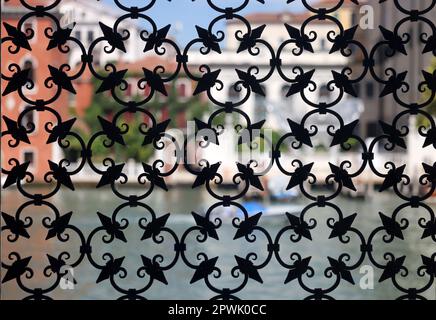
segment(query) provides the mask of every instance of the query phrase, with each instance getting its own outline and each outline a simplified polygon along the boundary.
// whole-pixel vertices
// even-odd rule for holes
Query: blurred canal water
[[[324,270],[328,265],[327,256],[338,258],[344,251],[351,255],[351,262],[356,262],[360,255],[360,241],[353,235],[348,244],[341,244],[337,238],[328,239],[331,230],[326,225],[326,220],[331,217],[337,219],[337,215],[332,209],[314,207],[308,214],[307,218],[317,218],[317,227],[312,232],[312,241],[303,239],[297,244],[289,240],[290,233],[283,236],[280,242],[281,258],[290,263],[289,255],[296,251],[303,257],[312,256],[311,265],[315,270],[315,276],[304,280],[311,287],[327,287],[335,280],[325,277]],[[138,225],[139,218],[150,216],[139,208],[127,208],[120,212],[119,219],[128,218],[129,226],[124,230],[128,243],[115,240],[112,244],[104,244],[101,240],[102,233],[92,239],[93,259],[101,263],[104,252],[110,252],[116,257],[126,256],[123,265],[127,268],[128,277],[116,281],[124,288],[140,288],[148,280],[148,276],[142,279],[137,277],[136,271],[141,265],[141,254],[151,257],[161,253],[168,264],[174,256],[174,240],[166,235],[163,244],[155,244],[150,240],[140,241],[143,231]],[[48,263],[47,254],[54,256],[63,251],[69,251],[74,259],[78,254],[78,238],[72,233],[69,241],[63,243],[56,239],[45,240],[47,230],[40,224],[43,217],[52,215],[47,208],[31,206],[23,212],[22,219],[27,216],[33,217],[33,224],[29,232],[32,238],[10,243],[6,240],[7,232],[2,233],[1,260],[8,264],[8,254],[12,251],[18,251],[22,257],[33,256],[30,265],[35,271],[34,278],[25,281],[29,287],[48,287],[51,281],[42,272]],[[266,240],[261,233],[256,233],[258,239],[252,244],[243,239],[232,240],[236,230],[231,224],[225,223],[218,230],[219,240],[209,239],[203,243],[198,243],[193,233],[187,240],[187,249],[190,259],[194,262],[197,252],[205,252],[210,257],[220,256],[217,265],[222,271],[222,277],[211,281],[221,288],[235,288],[242,279],[231,277],[231,270],[236,264],[234,255],[245,257],[248,252],[257,252],[259,262],[266,256]],[[436,245],[430,238],[421,239],[423,229],[417,224],[420,218],[429,219],[429,215],[425,210],[408,208],[402,211],[400,216],[408,219],[410,224],[404,232],[404,240],[396,239],[391,243],[385,244],[379,236],[375,238],[374,252],[379,262],[384,262],[383,257],[384,252],[392,252],[396,257],[407,255],[406,265],[409,269],[408,275],[399,280],[405,289],[420,286],[428,281],[428,275],[421,277],[416,273],[421,261],[421,254],[431,256],[436,250]],[[83,188],[75,191],[60,191],[52,200],[62,214],[73,211],[70,223],[78,227],[87,237],[92,230],[101,225],[97,215],[97,211],[109,216],[122,202],[109,191]],[[167,226],[174,230],[179,238],[194,222],[191,211],[197,212],[215,202],[208,194],[186,188],[176,188],[167,193],[156,190],[146,202],[158,216],[171,212]],[[295,281],[283,284],[288,272],[273,258],[267,266],[259,271],[263,284],[250,280],[245,288],[235,295],[244,299],[301,299],[309,295]],[[144,295],[147,299],[208,299],[215,295],[205,286],[204,281],[189,284],[194,272],[179,259],[175,267],[165,272],[168,286],[156,281]],[[392,194],[379,194],[366,200],[335,199],[334,203],[342,209],[344,216],[358,212],[354,225],[367,237],[380,224],[379,210],[389,216],[401,202]],[[78,283],[73,290],[56,289],[51,295],[54,299],[112,299],[120,296],[107,281],[95,284],[99,273],[86,259],[73,272]],[[382,271],[374,267],[374,290],[363,290],[358,286],[362,275],[357,268],[352,273],[356,286],[343,281],[331,295],[338,299],[393,299],[403,294],[396,290],[390,280],[377,283]],[[2,211],[14,216],[17,208],[26,201],[17,191],[2,191]],[[285,219],[269,219],[265,217],[260,219],[260,225],[266,228],[273,238],[286,223]],[[2,286],[1,299],[23,298],[23,292],[18,289],[15,281],[9,281]],[[424,294],[427,298],[436,299],[434,286]],[[293,202],[304,205],[306,200],[301,199]],[[371,265],[367,257],[362,265]]]

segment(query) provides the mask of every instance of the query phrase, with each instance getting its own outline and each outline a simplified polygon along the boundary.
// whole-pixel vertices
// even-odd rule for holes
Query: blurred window
[[[94,32],[92,31],[88,31],[87,35],[87,39],[88,43],[92,42],[94,39]]]
[[[34,63],[30,60],[26,60],[23,65],[23,70],[29,69],[28,78],[30,80],[34,82],[35,80],[35,74],[33,64]]]
[[[265,86],[261,86],[265,94],[265,96],[264,96],[257,94],[254,95],[255,102],[254,109],[254,122],[258,122],[262,120],[265,120],[267,115],[267,105],[266,96],[267,94]]]
[[[26,22],[25,24],[24,22],[23,30],[27,37],[28,36],[32,33],[32,30],[35,31],[33,28],[33,24],[30,22]]]
[[[325,39],[321,39],[320,42],[320,47],[321,51],[325,51],[326,49],[326,41]]]
[[[29,165],[34,165],[34,160],[35,162],[34,156],[34,152],[32,151],[25,151],[23,154],[23,161],[24,163],[28,162],[31,164]]]
[[[25,127],[29,129],[33,126],[36,126],[35,117],[36,116],[36,112],[32,110],[33,111],[29,111],[24,114],[21,124]],[[30,107],[28,106],[27,105],[23,111]]]
[[[289,92],[290,86],[291,85],[283,85],[281,91],[281,96],[286,99],[286,98],[290,98],[285,96],[288,94],[287,93]]]
[[[351,16],[351,25],[353,26],[357,24],[357,16],[356,12],[353,12]]]
[[[177,81],[176,83],[177,93],[180,99],[181,98],[186,98],[190,96],[191,94],[191,84],[189,80],[190,79],[182,78],[178,80]]]
[[[132,95],[132,86],[129,82],[127,85],[127,87],[125,93],[125,94],[127,97],[131,97]]]
[[[324,85],[321,85],[319,94],[320,96],[321,97],[326,98],[330,97],[331,93],[331,91],[329,91],[328,86],[326,84],[322,84]]]
[[[361,94],[361,87],[360,83],[355,83],[353,86],[355,91],[357,95],[358,98]]]
[[[379,135],[379,126],[378,122],[374,121],[373,122],[369,122],[367,125],[367,137],[375,137]]]
[[[366,85],[366,94],[368,98],[373,98],[374,96],[374,84],[371,82],[367,82]]]
[[[235,84],[233,84],[229,87],[228,92],[228,97],[229,101],[234,102],[238,102],[240,99],[240,91],[239,91],[235,88]],[[240,84],[239,86],[241,86]]]

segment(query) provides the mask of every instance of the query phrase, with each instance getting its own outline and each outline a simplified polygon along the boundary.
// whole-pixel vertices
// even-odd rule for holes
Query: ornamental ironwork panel
[[[61,8],[68,3],[79,6],[83,1],[5,1],[2,12],[2,173],[1,268],[2,298],[46,299],[71,297],[68,288],[87,284],[75,297],[135,299],[154,298],[153,292],[176,284],[178,298],[240,299],[250,292],[258,292],[256,298],[335,299],[337,292],[371,289],[381,298],[435,299],[436,253],[436,221],[433,204],[436,185],[436,129],[434,115],[436,71],[419,63],[436,55],[435,0],[419,3],[396,0],[374,1],[282,1],[289,11],[267,15],[269,1],[180,0],[190,7],[213,12],[213,19],[207,24],[196,23],[196,14],[192,12],[191,25],[196,34],[186,44],[179,40],[174,25],[161,23],[152,15],[157,6],[176,6],[175,1],[87,1],[96,9],[111,5],[118,15],[110,24],[101,8],[102,21],[87,21],[99,30],[78,32],[81,17],[69,17]],[[162,211],[172,192],[180,188],[191,189],[205,199],[201,206],[196,202]],[[75,220],[77,207],[89,202],[100,209],[87,211],[87,224]],[[76,194],[81,188],[85,195],[75,203],[63,201],[62,193]],[[285,182],[282,194],[272,192],[280,180]],[[283,32],[275,37],[269,26],[278,24]],[[191,295],[188,291],[201,283],[201,294]],[[81,112],[79,105],[87,94],[91,97]],[[236,150],[237,161],[229,161],[229,150]],[[391,28],[382,22],[384,14],[392,20]],[[275,282],[275,295],[269,295],[270,281]],[[377,199],[390,202],[381,209]],[[359,220],[372,227],[360,229]],[[177,131],[189,119],[192,125]],[[71,108],[70,101],[76,101],[76,109]],[[369,124],[368,113],[376,120]]]

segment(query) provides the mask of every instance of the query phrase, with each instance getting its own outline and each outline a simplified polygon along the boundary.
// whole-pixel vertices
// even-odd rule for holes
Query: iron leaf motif
[[[212,34],[207,30],[198,26],[195,26],[199,37],[202,40],[202,44],[207,48],[220,54],[221,53],[221,49],[216,36]]]
[[[388,279],[392,279],[400,272],[406,258],[406,256],[403,256],[399,258],[395,258],[394,260],[388,262],[386,266],[385,266],[382,274],[378,282],[382,282]]]
[[[127,243],[127,240],[125,236],[123,231],[121,229],[121,225],[116,221],[99,212],[97,212],[97,214],[104,229],[109,235],[115,237],[115,238],[120,240],[123,242]]]
[[[314,163],[312,163],[314,162],[307,164],[297,168],[291,176],[291,178],[285,190],[289,190],[299,185],[308,179],[310,173]]]
[[[197,95],[201,93],[209,90],[214,87],[217,81],[219,75],[222,69],[218,69],[218,70],[207,72],[203,74],[201,78],[198,82],[193,94],[193,95]]]
[[[406,165],[404,165],[397,168],[390,169],[384,178],[384,179],[380,188],[379,187],[379,192],[382,192],[394,186],[401,181]]]
[[[407,148],[406,144],[404,140],[401,136],[401,132],[399,130],[392,126],[382,121],[379,122],[383,131],[388,137],[388,141],[393,144],[405,149]]]
[[[351,28],[346,30],[341,34],[337,35],[334,40],[333,45],[329,53],[333,53],[346,48],[353,39],[357,29],[357,26],[355,26]]]
[[[166,191],[168,191],[168,188],[166,184],[164,179],[161,177],[161,173],[160,172],[157,168],[153,168],[153,167],[145,163],[142,163],[143,168],[146,176],[149,181],[153,184]]]
[[[405,82],[403,81],[405,80],[407,75],[407,71],[401,73],[390,76],[385,85],[385,86],[380,94],[380,97],[383,97],[392,94],[398,90],[403,86]]]
[[[262,215],[262,211],[258,213],[253,215],[247,218],[240,222],[240,223],[233,239],[237,239],[248,236],[248,235],[252,234],[252,233],[257,225]]]
[[[239,53],[255,46],[256,44],[256,40],[260,38],[261,38],[263,32],[266,26],[267,25],[262,25],[250,31],[252,32],[244,34],[243,38],[241,41],[237,50],[237,53]]]
[[[434,55],[436,51],[436,36],[432,34],[428,38],[422,52],[424,54],[429,52],[433,52]]]
[[[30,162],[26,162],[21,164],[16,164],[14,167],[13,166],[9,172],[6,172],[7,176],[3,185],[3,188],[7,188],[12,185],[25,178]]]
[[[330,264],[332,270],[334,274],[338,275],[342,279],[354,285],[354,281],[350,271],[348,269],[346,265],[341,261],[328,257],[328,260]]]
[[[170,215],[169,213],[165,215],[154,219],[150,222],[147,225],[144,229],[144,232],[141,238],[141,240],[150,239],[148,238],[154,237],[160,234],[161,231],[165,226]]]
[[[30,144],[30,141],[27,133],[24,127],[17,122],[3,115],[3,119],[6,125],[7,129],[7,130],[15,140],[28,144]]]
[[[436,147],[436,128],[429,128],[425,136],[425,140],[423,146],[423,148],[427,147],[432,145],[435,149]]]
[[[119,165],[115,165],[108,167],[108,168],[102,175],[96,187],[99,188],[106,185],[109,185],[115,182],[121,175],[125,164],[117,164]]]
[[[171,26],[172,25],[168,25],[152,33],[147,40],[146,44],[144,48],[143,52],[147,52],[153,49],[160,47],[167,36],[168,33]]]
[[[49,160],[49,166],[54,178],[55,179],[61,184],[73,191],[75,189],[70,176],[67,170],[63,167]]]
[[[71,33],[75,25],[75,23],[74,23],[70,26],[72,27],[61,28],[57,29],[53,34],[52,38],[50,40],[48,45],[46,49],[48,51],[57,47],[59,47],[66,44],[66,43],[69,39],[71,35]]]
[[[296,46],[303,50],[305,50],[312,53],[314,52],[313,48],[310,42],[310,40],[308,36],[304,34],[303,33],[302,35],[300,30],[286,23],[285,22],[285,26],[290,37],[295,40]]]
[[[255,174],[252,168],[249,167],[249,165],[244,165],[238,162],[237,165],[238,169],[241,174],[241,177],[245,180],[252,186],[262,191],[264,190],[259,178],[259,175]]]
[[[66,121],[62,122],[54,127],[53,128],[48,138],[46,143],[49,144],[66,138],[66,137],[70,132],[77,118],[73,118]]]
[[[101,93],[107,91],[111,91],[121,84],[124,77],[128,70],[126,68],[125,70],[115,71],[114,71],[110,73],[104,78],[96,92],[97,93]]]
[[[389,217],[380,212],[379,211],[379,215],[382,221],[384,229],[385,229],[388,234],[394,237],[396,237],[402,240],[404,239],[404,238],[400,224],[392,218]]]
[[[301,221],[300,218],[295,215],[286,212],[286,215],[289,221],[292,228],[296,234],[309,240],[312,240],[311,232],[310,231],[309,226],[305,221]]]
[[[3,22],[5,29],[8,34],[8,36],[12,37],[12,40],[13,44],[20,48],[22,48],[30,51],[32,50],[27,37],[26,34],[19,30],[15,27],[5,22]]]
[[[408,55],[403,42],[400,36],[382,26],[378,26],[383,36],[387,42],[390,48],[396,52],[399,52],[404,55]]]
[[[198,118],[194,118],[194,119],[196,126],[196,136],[204,139],[207,141],[216,145],[219,145],[218,135],[216,130],[209,124],[204,122]]]
[[[351,138],[356,127],[359,121],[360,120],[356,120],[354,121],[341,127],[334,133],[332,141],[330,145],[330,147],[342,144],[346,142]]]
[[[329,162],[329,164],[332,174],[333,172],[334,180],[339,183],[340,183],[345,187],[351,190],[356,191],[356,189],[352,180],[352,179],[347,170],[341,168]]]
[[[144,140],[142,144],[143,146],[146,145],[153,143],[151,142],[156,142],[158,141],[164,136],[171,119],[167,119],[167,120],[157,124],[149,129],[145,134]]]
[[[433,237],[431,238],[436,239],[436,220],[432,219],[434,220],[430,220],[425,224],[423,233],[421,237],[421,239],[424,239],[428,237]]]
[[[66,262],[61,259],[56,258],[51,255],[47,254],[47,258],[49,261],[50,268],[54,273],[59,274],[61,271],[62,267],[66,265],[65,263]]]
[[[194,212],[192,212],[192,216],[194,217],[195,222],[197,226],[201,227],[202,232],[210,237],[214,239],[219,240],[218,234],[216,230],[217,227],[206,217],[200,215]]]
[[[422,163],[423,168],[425,173],[426,179],[431,183],[436,183],[436,161],[432,166],[425,163]]]
[[[299,260],[295,261],[291,268],[290,269],[284,282],[285,284],[290,282],[301,277],[306,273],[309,268],[311,257],[306,257],[306,258]]]
[[[99,22],[100,27],[103,33],[104,38],[107,40],[110,45],[122,51],[122,52],[126,52],[126,49],[122,38],[120,34],[114,31],[113,29],[101,22]]]
[[[350,229],[357,215],[357,213],[355,213],[347,217],[340,219],[334,224],[331,232],[329,236],[329,239],[336,237],[340,237],[345,235]]]
[[[421,257],[426,273],[430,275],[431,276],[436,277],[436,262],[434,258],[433,259],[425,256],[423,255],[421,255]]]
[[[59,236],[64,233],[69,224],[72,214],[72,212],[69,212],[57,218],[51,223],[46,238],[46,240],[50,239],[56,236]]]
[[[250,260],[237,256],[235,256],[236,262],[237,260],[238,269],[249,278],[254,280],[260,283],[263,283],[263,281],[259,274],[258,270],[257,269]]]
[[[125,143],[120,129],[115,125],[111,122],[105,119],[98,115],[98,119],[100,123],[103,130],[103,132],[109,139],[118,143],[122,145],[125,145]]]
[[[107,262],[105,266],[103,266],[99,275],[96,281],[98,283],[99,283],[108,279],[114,276],[120,272],[122,268],[122,264],[125,258],[126,257],[122,257],[115,259],[111,259]]]
[[[294,136],[296,140],[310,147],[313,147],[309,132],[302,124],[297,123],[290,119],[287,119],[289,125]]]
[[[2,212],[1,214],[6,225],[6,228],[10,230],[10,232],[11,232],[17,236],[21,236],[28,239],[30,236],[26,229],[25,223],[21,220]]]
[[[210,181],[214,179],[220,166],[219,162],[203,168],[196,178],[191,188],[195,188],[204,184],[208,181]]]
[[[219,257],[215,257],[215,258],[203,260],[196,269],[194,274],[192,278],[191,279],[190,284],[192,284],[198,281],[207,277],[214,271],[216,263]]]
[[[157,91],[166,96],[168,96],[164,83],[160,75],[146,68],[142,68],[144,75],[145,80],[146,80],[148,85],[154,90]]]
[[[245,87],[250,88],[253,92],[262,96],[265,96],[265,93],[256,77],[248,73],[238,69],[235,69],[237,74],[239,78],[243,83]]]
[[[315,72],[315,68],[311,70],[303,73],[296,76],[295,80],[291,85],[286,95],[288,97],[301,92],[308,86]]]
[[[7,267],[7,271],[2,280],[2,283],[5,283],[11,280],[17,279],[23,275],[28,269],[28,265],[32,257],[28,257],[21,259],[19,258],[15,261],[13,263],[10,267]]]
[[[156,280],[167,285],[168,283],[161,267],[158,262],[154,261],[143,255],[141,255],[141,257],[144,269],[151,278]]]
[[[354,97],[357,97],[357,94],[348,76],[342,73],[339,73],[335,71],[332,71],[334,81],[335,85],[339,88],[341,88],[347,93]]]
[[[28,83],[30,79],[29,80],[29,75],[30,69],[25,69],[23,70],[17,71],[17,72],[13,74],[11,78],[8,82],[4,90],[3,91],[2,96],[5,96],[13,92],[17,91]]]

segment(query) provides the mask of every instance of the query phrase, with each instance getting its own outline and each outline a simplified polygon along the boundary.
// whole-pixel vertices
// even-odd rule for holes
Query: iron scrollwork
[[[32,51],[35,30],[26,27],[28,19],[49,19],[53,25],[43,30],[48,42],[47,51],[56,50],[67,56],[73,46],[79,48],[81,59],[75,67],[63,62],[57,67],[48,64],[48,77],[39,85],[49,90],[49,96],[37,97],[29,93],[37,84],[29,76],[30,70],[11,62],[1,76],[6,84],[1,96],[15,93],[28,107],[14,119],[3,115],[5,126],[1,137],[11,149],[30,143],[30,136],[35,130],[35,123],[24,124],[27,113],[34,112],[51,115],[43,127],[48,136],[46,145],[55,144],[66,151],[74,141],[80,150],[76,167],[66,158],[48,162],[49,169],[44,176],[44,193],[33,193],[30,187],[35,178],[27,162],[12,158],[2,162],[3,189],[15,187],[26,200],[13,214],[2,212],[2,238],[12,245],[19,239],[31,239],[30,227],[34,225],[35,217],[23,212],[34,207],[45,209],[41,227],[47,230],[46,240],[56,239],[63,243],[77,237],[77,253],[63,251],[54,255],[46,254],[48,264],[42,269],[48,283],[44,288],[32,287],[26,282],[34,277],[34,269],[30,266],[31,256],[23,256],[12,250],[2,262],[3,283],[14,281],[29,299],[48,299],[66,274],[65,266],[91,265],[96,271],[96,284],[107,280],[122,299],[143,299],[156,282],[168,285],[166,274],[177,265],[189,269],[190,279],[178,279],[192,284],[202,281],[215,299],[237,299],[249,283],[263,284],[262,270],[272,263],[278,263],[283,271],[283,290],[298,285],[310,299],[333,299],[335,290],[343,283],[357,285],[352,273],[360,268],[366,259],[381,272],[380,282],[390,280],[402,299],[421,299],[436,281],[436,250],[421,256],[415,274],[425,282],[415,288],[403,288],[400,279],[412,273],[406,265],[407,257],[375,250],[382,242],[384,250],[396,241],[406,241],[404,234],[412,222],[402,215],[404,211],[423,209],[427,215],[416,220],[424,238],[436,243],[436,219],[432,207],[426,203],[436,190],[436,163],[422,163],[425,174],[419,177],[409,177],[405,165],[389,161],[380,168],[376,158],[380,147],[388,153],[407,148],[407,137],[414,129],[426,140],[422,148],[436,148],[436,128],[434,116],[425,109],[436,97],[436,72],[421,71],[422,79],[416,90],[430,93],[424,100],[408,101],[405,97],[411,88],[406,76],[413,70],[379,69],[378,59],[388,60],[397,54],[407,55],[407,43],[417,40],[424,46],[423,53],[436,54],[436,26],[425,15],[436,7],[436,0],[421,10],[409,10],[396,0],[393,4],[402,16],[392,31],[380,26],[380,41],[370,48],[361,43],[356,35],[357,25],[346,30],[334,13],[344,5],[345,0],[339,0],[330,8],[317,8],[306,0],[300,1],[310,14],[299,28],[284,23],[289,37],[276,48],[262,37],[265,25],[254,27],[244,15],[244,8],[257,1],[240,0],[238,5],[223,7],[217,1],[207,0],[208,7],[217,14],[208,26],[195,26],[198,36],[182,48],[169,36],[170,26],[158,26],[149,11],[158,4],[156,0],[149,0],[141,7],[128,6],[117,0],[113,2],[123,13],[113,25],[99,24],[102,34],[86,47],[73,33],[74,25],[62,26],[57,15],[50,12],[61,4],[55,0],[44,6],[35,6],[25,0],[19,2],[27,11],[14,26],[4,22],[6,33],[1,42],[11,56]],[[62,214],[51,201],[61,188],[75,191],[74,178],[86,165],[100,177],[95,188],[108,188],[121,203],[110,215],[98,212],[95,216],[98,225],[88,235],[69,222],[75,211]],[[195,119],[196,131],[179,141],[169,131],[170,119],[159,120],[148,105],[157,94],[167,95],[166,85],[173,83],[181,72],[196,85],[193,95],[205,95],[214,108],[208,119]],[[356,97],[355,84],[369,78],[382,86],[381,97],[390,97],[402,109],[390,123],[380,122],[382,133],[369,142],[357,133],[358,120],[346,123],[337,107],[347,94]],[[157,188],[170,193],[166,179],[182,167],[193,177],[192,189],[204,189],[214,202],[203,215],[192,211],[191,226],[177,233],[167,223],[172,213],[157,213],[146,203]],[[307,202],[299,216],[286,212],[286,225],[273,232],[262,225],[262,212],[251,215],[240,202],[253,189],[264,191],[264,179],[274,167],[288,179],[287,190],[297,189]],[[263,85],[275,75],[287,86],[286,97],[299,96],[310,109],[297,120],[286,115],[289,129],[274,142],[262,131],[266,120],[253,122],[243,106],[256,95],[265,96]],[[356,180],[363,174],[371,173],[383,180],[379,191],[391,190],[402,203],[390,213],[379,212],[380,225],[366,235],[353,225],[360,212],[346,213],[334,202],[344,190],[356,192]],[[76,95],[75,82],[87,72],[98,82],[96,94],[107,95],[120,106],[109,118],[99,114],[100,128],[94,128],[90,139],[84,139],[77,128],[76,118],[66,118],[57,102],[63,93]],[[321,86],[314,79],[315,70],[296,66],[290,70],[283,60],[313,53],[318,34],[309,27],[315,20],[328,21],[335,27],[327,35],[329,54],[338,54],[348,58],[358,50],[362,58],[356,70],[349,66],[333,71],[325,88],[333,99],[315,101],[312,94]],[[232,178],[227,182],[220,171],[221,159],[196,159],[195,163],[190,162],[187,146],[193,141],[196,147],[204,150],[219,143],[228,127],[224,119],[233,118],[230,129],[236,133],[249,132],[236,142],[252,149],[260,148],[260,140],[270,155],[264,164],[258,159],[235,163]],[[98,64],[96,58],[99,45],[106,55],[117,51],[126,52],[126,41],[142,41],[144,55],[168,58],[174,66],[170,71],[162,65],[144,68],[136,85],[144,94],[140,99],[126,98],[128,69],[118,70],[115,63]],[[130,182],[125,170],[126,164],[108,156],[98,163],[92,153],[96,147],[110,149],[116,145],[124,149],[150,147],[158,151],[172,145],[174,153],[169,164],[161,158],[145,163],[133,182],[142,185],[138,194],[121,185]],[[316,163],[298,159],[299,151],[315,147],[313,142],[319,134],[328,137],[331,148],[335,147],[345,154],[352,148],[350,141],[354,141],[360,157],[358,163],[347,160],[327,163],[331,172],[324,178],[322,193],[311,188],[322,179],[314,174]],[[237,52],[256,58],[259,64],[234,69],[234,80],[230,85],[221,78],[222,70],[206,64],[199,65],[189,59],[198,48],[199,55],[222,54],[226,36],[234,36],[237,43]],[[200,249],[208,241],[220,241],[220,228],[232,227],[233,241],[244,241],[245,245],[256,244],[263,252],[250,252],[244,256],[234,255],[234,264],[227,275],[219,265],[220,257]],[[124,231],[131,225],[138,226],[142,242],[150,241],[159,247],[169,240],[173,249],[172,256],[138,250],[141,264],[133,269],[123,265],[125,257],[112,252],[115,244],[129,242]],[[316,242],[313,236],[321,225],[328,228],[327,238],[336,240],[351,251],[321,258],[327,264],[321,271],[311,264],[313,257],[302,255],[297,246],[304,242]],[[146,25],[136,40],[122,25],[129,20],[141,20]],[[423,23],[431,33],[423,32],[415,39],[402,27],[408,23]],[[227,35],[219,27],[222,21],[236,21],[241,28],[233,35]],[[218,210],[232,210],[240,213],[227,225],[214,213]],[[405,117],[424,117],[429,125],[411,128],[404,124]],[[133,130],[144,138],[141,146],[129,146],[125,137]],[[128,217],[120,218],[125,208],[138,208],[142,213],[137,223]],[[330,283],[324,287],[312,286],[309,280],[320,272]],[[423,193],[406,191],[413,178],[427,190]],[[122,280],[136,271],[135,287],[123,287]],[[223,99],[220,93],[228,89],[238,92],[237,100]],[[214,282],[225,276],[231,276],[233,287],[223,287]],[[328,117],[333,124],[320,128],[314,119],[320,117]],[[132,115],[140,115],[142,122],[136,128],[127,120]],[[333,211],[333,216],[325,218],[316,211],[326,209]],[[290,146],[291,160],[282,157],[284,146]],[[225,183],[234,187],[232,192],[218,187]],[[211,134],[202,136],[202,129],[208,129]],[[97,234],[101,235],[102,244],[97,244]],[[257,0],[259,7],[265,2]]]

